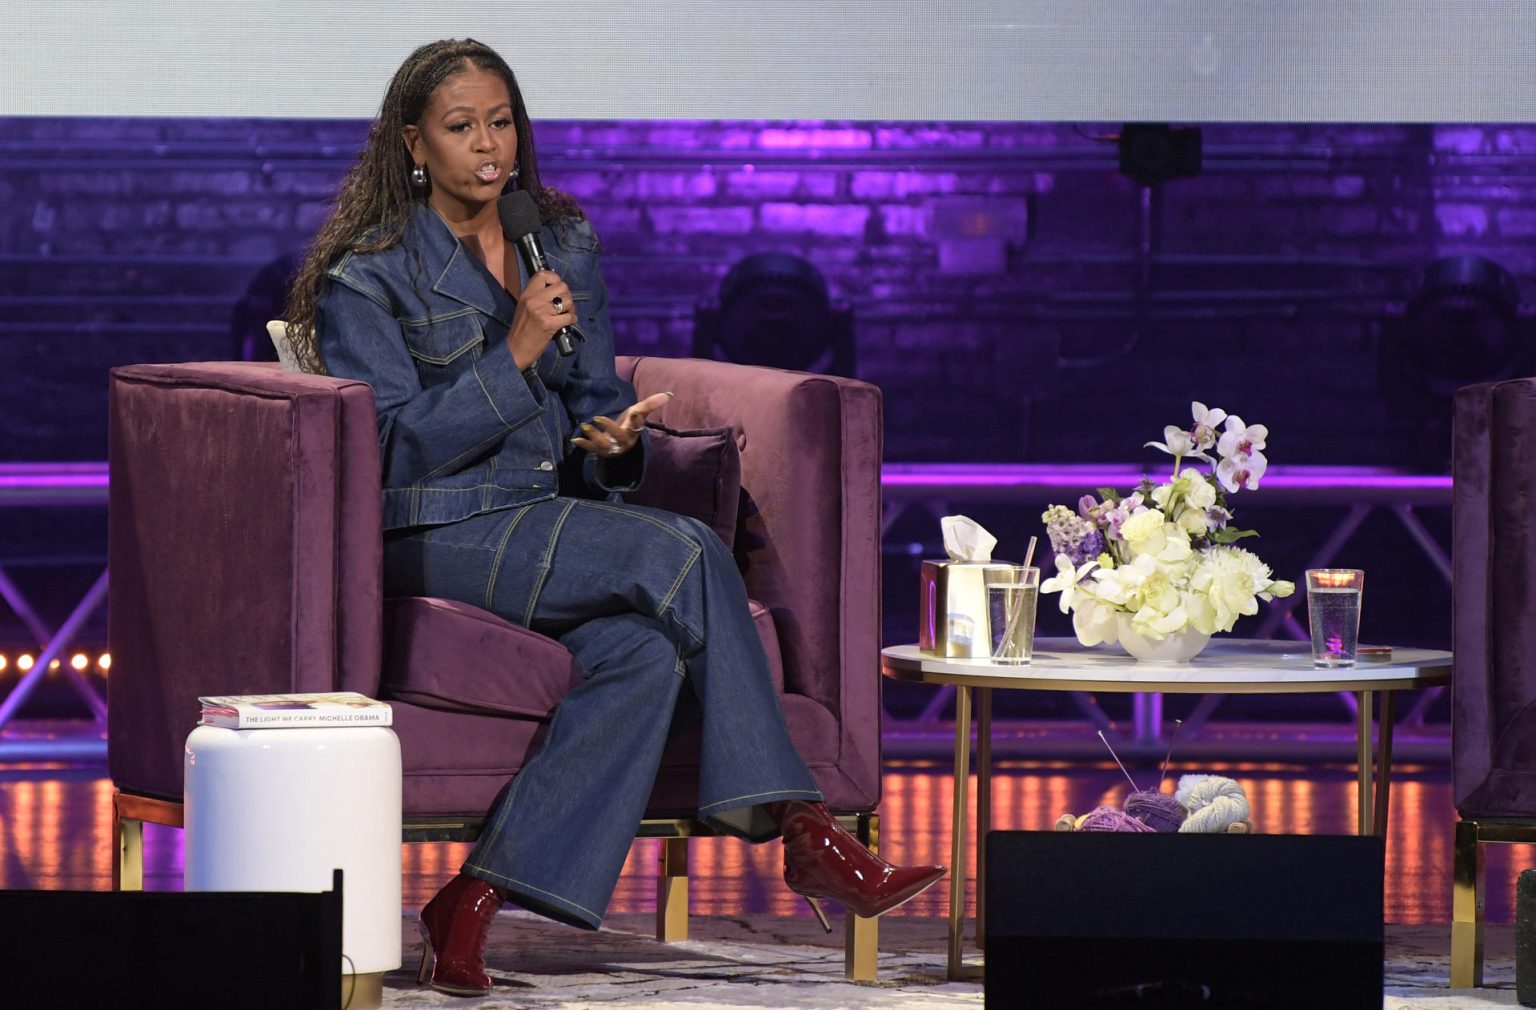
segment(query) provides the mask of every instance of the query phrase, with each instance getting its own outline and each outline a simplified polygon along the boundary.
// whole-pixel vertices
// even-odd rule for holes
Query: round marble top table
[[[914,644],[882,649],[882,672],[893,679],[954,686],[956,694],[949,918],[949,977],[955,979],[977,974],[961,964],[968,833],[966,808],[972,689],[977,690],[977,849],[978,855],[977,936],[984,935],[985,839],[991,824],[991,693],[992,689],[1132,693],[1270,694],[1354,692],[1357,702],[1358,829],[1361,834],[1385,834],[1389,792],[1394,692],[1449,684],[1452,655],[1447,651],[1393,647],[1389,658],[1364,660],[1352,667],[1314,668],[1308,642],[1216,638],[1192,661],[1180,664],[1141,663],[1113,646],[1084,647],[1072,638],[1036,638],[1031,664],[998,664],[990,660],[937,657],[923,652]],[[1373,795],[1372,712],[1375,692],[1381,693]]]

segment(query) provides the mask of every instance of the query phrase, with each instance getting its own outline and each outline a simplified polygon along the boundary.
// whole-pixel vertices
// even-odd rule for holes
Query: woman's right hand
[[[538,361],[555,332],[576,321],[574,300],[567,284],[553,271],[543,270],[530,277],[519,298],[507,339],[509,348],[519,369],[526,370]]]

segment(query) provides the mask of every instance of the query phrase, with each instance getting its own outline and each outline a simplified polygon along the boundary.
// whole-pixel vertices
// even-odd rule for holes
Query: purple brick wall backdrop
[[[1200,397],[1269,425],[1275,463],[1409,463],[1421,458],[1422,422],[1394,415],[1377,379],[1378,322],[1411,294],[1423,266],[1439,255],[1481,252],[1513,271],[1529,300],[1536,251],[1536,126],[1225,125],[1206,127],[1204,172],[1145,193],[1116,170],[1115,124],[638,122],[542,122],[537,136],[546,180],[578,195],[603,238],[620,352],[669,355],[690,353],[695,303],[715,296],[720,278],[742,254],[769,249],[801,253],[818,266],[855,316],[857,375],[884,388],[888,407],[888,460],[1146,460],[1141,446]],[[262,267],[307,241],[367,127],[354,121],[8,119],[0,124],[0,459],[100,459],[105,453],[105,370],[121,362],[239,356],[231,313]],[[0,555],[47,544],[57,520],[14,512]],[[1038,525],[1033,515],[991,514],[1022,537]],[[932,541],[931,517],[912,521],[911,539]],[[1266,553],[1286,549],[1266,524]],[[992,240],[966,241],[979,221]]]
[[[1283,433],[1287,462],[1394,462],[1409,454],[1417,427],[1390,416],[1377,387],[1375,322],[1409,294],[1422,267],[1438,255],[1477,251],[1498,260],[1530,286],[1536,189],[1528,162],[1536,128],[1235,125],[1207,127],[1204,173],[1154,190],[1145,208],[1141,189],[1116,171],[1110,131],[1056,124],[601,122],[543,122],[538,135],[547,178],[580,197],[604,239],[619,347],[627,353],[688,354],[694,307],[742,254],[769,249],[798,252],[815,263],[855,314],[858,372],[890,397],[889,459],[1123,460],[1195,395],[1219,401]],[[99,458],[102,454],[104,369],[115,362],[235,356],[230,311],[262,265],[306,242],[366,128],[361,122],[0,119],[0,445],[8,459]],[[990,220],[997,242],[966,245],[966,221]]]

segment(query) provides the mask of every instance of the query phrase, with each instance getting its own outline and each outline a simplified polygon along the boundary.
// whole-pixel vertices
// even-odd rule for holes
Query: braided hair
[[[431,42],[416,49],[393,76],[359,157],[343,181],[334,209],[311,243],[289,289],[285,312],[289,339],[301,364],[309,371],[323,372],[315,335],[317,304],[326,273],[346,252],[369,253],[389,249],[400,242],[417,204],[426,200],[431,185],[415,188],[409,180],[414,163],[402,138],[402,127],[419,123],[436,89],[446,80],[473,67],[499,76],[508,88],[517,140],[518,179],[506,182],[530,192],[546,224],[582,213],[572,196],[542,186],[527,109],[511,68],[493,49],[472,39]]]

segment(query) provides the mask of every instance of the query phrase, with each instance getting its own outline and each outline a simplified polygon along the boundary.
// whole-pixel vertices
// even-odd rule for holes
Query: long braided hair
[[[419,123],[436,88],[451,77],[472,67],[501,76],[509,91],[517,140],[518,179],[507,181],[507,189],[517,185],[531,194],[545,223],[582,214],[572,196],[542,186],[527,109],[511,68],[493,49],[472,39],[431,42],[416,49],[394,75],[358,160],[343,180],[335,207],[309,247],[289,289],[286,307],[288,337],[300,362],[308,371],[323,372],[315,335],[317,304],[326,272],[347,252],[369,253],[389,249],[400,242],[417,204],[427,198],[431,184],[417,189],[409,181],[414,162],[402,138],[403,126]]]

